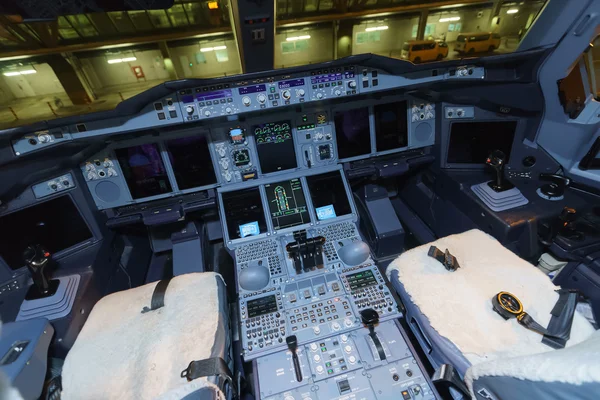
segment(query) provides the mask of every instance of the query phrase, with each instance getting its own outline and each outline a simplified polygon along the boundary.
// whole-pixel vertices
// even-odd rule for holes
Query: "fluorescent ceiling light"
[[[110,64],[112,64],[120,63],[124,60],[120,59],[110,59],[106,61]]]
[[[201,48],[200,51],[203,52],[209,52],[214,50],[214,48],[212,47],[209,47],[205,48]]]
[[[510,14],[514,14],[518,12],[520,10],[516,9],[510,9],[505,13]]]
[[[456,16],[457,17],[453,17],[441,18],[440,17],[439,22],[448,22],[459,21],[460,19],[460,17]]]
[[[26,75],[33,74],[37,73],[37,71],[33,69],[29,70],[17,71],[6,72],[2,74],[5,76],[11,76]]]
[[[295,37],[290,37],[286,38],[286,41],[290,41],[305,40],[309,39],[312,37],[309,35],[303,35]]]
[[[227,46],[223,45],[221,46],[216,46],[212,49],[217,50],[223,50],[227,49]]]
[[[122,59],[122,62],[127,62],[136,61],[137,59],[134,55],[133,57],[129,57],[125,58]]]
[[[367,33],[368,32],[374,31],[387,30],[388,28],[388,26],[384,25],[385,26],[369,27],[365,29]]]

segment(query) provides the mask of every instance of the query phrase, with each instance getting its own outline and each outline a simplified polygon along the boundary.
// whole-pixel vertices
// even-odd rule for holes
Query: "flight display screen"
[[[362,108],[335,112],[334,119],[339,158],[342,159],[370,154],[371,152],[369,114],[368,107]]]
[[[253,126],[252,131],[254,132],[261,169],[263,174],[292,169],[297,168],[297,164],[290,120],[268,123]]]
[[[24,266],[23,253],[27,246],[39,244],[52,254],[62,251],[92,238],[92,234],[84,220],[70,197],[65,195],[0,217],[0,226],[4,227],[0,231],[0,255],[13,271]]]
[[[300,179],[293,179],[291,180],[265,185],[271,218],[273,225],[276,230],[309,223],[310,219],[302,186]]]
[[[312,201],[318,220],[325,220],[349,214],[352,212],[341,175],[339,171],[336,171],[328,173],[306,177]]]
[[[405,100],[400,102],[377,105],[374,107],[375,121],[375,125],[376,147],[377,151],[384,151],[407,147],[408,145],[408,130],[407,103]]]
[[[346,278],[350,287],[352,291],[370,286],[377,284],[377,281],[372,271],[368,270],[356,273],[347,276]]]
[[[497,149],[503,151],[507,158],[505,162],[508,162],[515,134],[517,123],[516,121],[491,121],[487,122],[454,122],[451,126],[448,152],[447,163],[478,164],[484,164],[491,152]]]
[[[265,216],[264,215],[260,192],[258,188],[252,188],[237,191],[222,193],[222,200],[226,223],[230,239],[237,239],[260,234],[267,231]]]
[[[171,163],[179,189],[181,190],[215,184],[217,181],[209,150],[208,144],[205,136],[195,136],[170,140],[165,142],[169,159]]]
[[[126,148],[116,149],[115,153],[133,199],[139,199],[171,192],[172,188],[168,178],[165,166],[161,157],[160,151],[156,143],[150,143]]]
[[[272,295],[261,298],[253,300],[250,300],[247,302],[248,318],[252,318],[277,311],[278,310],[276,296]]]

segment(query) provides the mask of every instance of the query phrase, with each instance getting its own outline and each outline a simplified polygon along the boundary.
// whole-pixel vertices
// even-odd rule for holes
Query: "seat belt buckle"
[[[435,246],[431,246],[428,252],[428,256],[432,257],[438,261],[449,271],[453,272],[457,270],[460,266],[455,256],[450,253],[448,249],[443,252]]]

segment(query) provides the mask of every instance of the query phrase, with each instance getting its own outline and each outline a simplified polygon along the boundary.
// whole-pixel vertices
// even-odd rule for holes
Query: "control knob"
[[[320,362],[321,358],[320,355],[317,354],[313,357],[315,362]]]
[[[233,110],[232,109],[231,107],[227,107],[225,110],[225,111],[227,114],[231,114]]]
[[[226,181],[229,182],[231,181],[232,177],[231,173],[228,170],[224,175]]]
[[[208,117],[212,114],[211,113],[209,110],[205,110],[204,113],[205,116]]]
[[[353,326],[353,322],[349,319],[345,319],[344,321],[344,325],[347,327],[351,327]]]
[[[336,96],[340,96],[342,95],[342,91],[340,89],[336,89],[334,92],[334,93]]]
[[[317,344],[315,343],[311,343],[310,346],[311,351],[316,351],[318,348]]]
[[[357,86],[355,81],[353,80],[348,82],[348,87],[352,89],[355,89],[356,87]]]
[[[227,158],[222,158],[220,161],[220,163],[223,169],[227,170],[229,166],[229,159]]]
[[[339,331],[337,330],[341,329],[341,327],[339,323],[335,322],[332,325],[332,330],[335,331]]]
[[[117,173],[115,169],[110,167],[107,170],[107,175],[108,177],[117,176]]]
[[[323,366],[319,365],[316,368],[316,370],[318,374],[322,374],[324,371],[324,370]]]
[[[297,96],[299,97],[303,97],[305,94],[305,90],[303,89],[299,89],[297,92]]]
[[[316,335],[320,334],[320,328],[317,326],[316,325],[313,329],[314,334]]]
[[[250,106],[251,102],[251,100],[248,96],[244,96],[242,99],[242,103],[247,107]]]
[[[344,351],[349,354],[352,352],[352,347],[350,345],[347,345],[344,347]]]
[[[265,95],[261,93],[257,97],[258,102],[262,104],[263,103],[265,103],[267,98],[266,97]],[[245,102],[244,104],[246,104]]]
[[[323,98],[323,94],[319,92],[319,93],[316,94],[317,99],[321,99]]]
[[[190,105],[186,106],[186,111],[188,115],[192,115],[194,112],[194,107]]]
[[[352,364],[356,363],[356,357],[354,356],[350,356],[348,359],[349,363]]]
[[[348,336],[344,334],[340,336],[340,338],[343,343],[346,343],[348,340]]]
[[[285,100],[289,100],[291,97],[291,92],[287,89],[282,92],[282,96]]]
[[[47,134],[41,134],[43,135],[38,135],[38,141],[41,143],[47,143],[51,141],[51,136]]]

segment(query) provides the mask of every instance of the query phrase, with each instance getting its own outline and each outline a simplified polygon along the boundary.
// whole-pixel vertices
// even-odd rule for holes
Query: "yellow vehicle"
[[[444,59],[448,54],[448,46],[445,42],[430,40],[411,40],[404,43],[401,54],[401,58],[412,62],[417,63]]]
[[[491,52],[499,47],[501,38],[499,34],[487,32],[479,32],[475,33],[465,33],[461,34],[457,37],[457,41],[454,50],[460,53]]]

